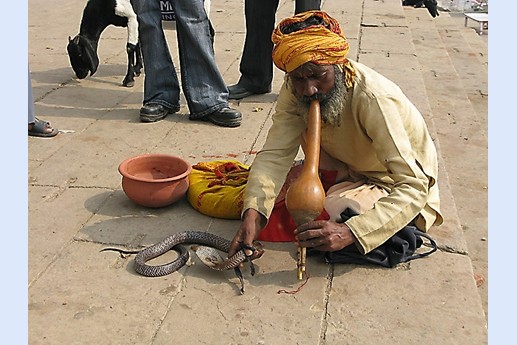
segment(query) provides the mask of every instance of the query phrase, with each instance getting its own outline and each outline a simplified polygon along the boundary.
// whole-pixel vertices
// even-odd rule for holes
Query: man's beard
[[[299,102],[300,111],[305,121],[308,121],[309,110],[311,101],[315,99],[319,100],[320,106],[321,116],[323,123],[328,124],[334,127],[339,127],[340,125],[341,114],[346,102],[347,90],[344,81],[344,73],[336,66],[334,66],[335,72],[335,83],[334,88],[325,94],[316,94],[312,96],[300,96],[294,91],[295,96]],[[293,90],[295,90],[290,80],[289,83],[289,87]]]

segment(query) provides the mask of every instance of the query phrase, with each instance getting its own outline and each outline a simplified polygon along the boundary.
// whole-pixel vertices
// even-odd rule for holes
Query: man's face
[[[289,77],[295,90],[297,97],[303,102],[310,103],[311,100],[318,99],[322,104],[327,99],[335,84],[335,73],[333,65],[319,65],[308,62],[289,73]]]
[[[302,108],[302,115],[307,119],[310,103],[312,100],[316,99],[320,101],[321,114],[323,122],[335,126],[340,126],[340,115],[346,101],[347,91],[344,82],[344,78],[343,74],[337,66],[332,65],[326,66],[310,63],[306,63],[288,74],[289,80],[289,87],[294,89],[294,93]]]

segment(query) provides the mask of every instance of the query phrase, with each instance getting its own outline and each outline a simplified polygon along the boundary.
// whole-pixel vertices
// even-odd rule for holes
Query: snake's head
[[[260,258],[264,253],[263,245],[259,242],[257,241],[253,241],[253,243],[252,250],[244,249],[246,254],[250,260],[254,260]],[[250,251],[252,252],[250,255]]]
[[[263,247],[261,243],[257,241],[253,241],[253,246],[251,247],[242,245],[242,249],[246,257],[246,261],[249,262],[251,275],[254,276],[256,272],[253,262],[253,260],[254,260],[261,257],[264,253],[264,251]]]

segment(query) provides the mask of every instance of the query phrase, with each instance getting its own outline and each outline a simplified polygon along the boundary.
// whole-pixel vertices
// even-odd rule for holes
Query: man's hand
[[[266,218],[261,214],[257,211],[253,209],[248,209],[244,214],[242,222],[238,231],[234,237],[229,248],[228,257],[232,256],[240,250],[241,250],[241,245],[252,247],[254,241],[266,223]],[[251,256],[251,249],[246,254]]]
[[[332,221],[322,220],[318,220],[303,224],[296,229],[294,233],[298,244],[301,247],[311,247],[320,251],[337,251],[353,243],[357,240],[348,226],[343,223],[336,223]]]

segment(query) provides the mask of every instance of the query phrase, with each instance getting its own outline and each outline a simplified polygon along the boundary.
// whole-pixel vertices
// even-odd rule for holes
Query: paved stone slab
[[[62,248],[69,244],[71,239],[91,217],[94,211],[85,207],[85,201],[103,190],[91,188],[87,189],[43,186],[32,186],[29,190],[29,227],[31,231],[28,244],[28,254],[29,262],[28,271],[29,287],[60,254]],[[103,202],[106,196],[98,201]],[[66,213],[66,217],[62,217],[63,213]]]
[[[121,344],[125,343],[140,344],[149,342],[153,337],[174,297],[182,287],[182,277],[180,273],[163,278],[149,279],[127,271],[118,253],[99,253],[101,246],[77,242],[64,249],[56,263],[32,285],[28,295],[29,323],[29,344]]]
[[[106,202],[101,205],[94,215],[74,237],[77,240],[108,244],[119,244],[123,246],[139,248],[153,244],[177,232],[188,230],[206,231],[212,222],[212,218],[201,215],[191,207],[185,199],[167,207],[154,209],[144,207],[135,204],[125,196],[122,190],[116,190]]]
[[[193,164],[202,161],[226,159],[241,160],[249,154],[250,150],[257,150],[254,143],[259,135],[265,135],[263,128],[267,118],[270,114],[273,104],[254,102],[251,98],[245,102],[240,102],[238,108],[243,113],[243,124],[237,128],[216,127],[208,122],[190,121],[185,114],[180,113],[168,116],[167,121],[175,122],[175,124],[153,150],[185,157]],[[267,96],[255,96],[256,100],[267,98]],[[208,130],[211,134],[207,135]]]
[[[170,344],[171,335],[175,337],[175,341],[196,344],[275,344],[279,343],[300,344],[318,344],[320,340],[320,324],[326,307],[325,294],[327,286],[327,276],[329,267],[322,263],[309,261],[308,267],[311,277],[299,293],[293,295],[276,293],[279,289],[294,290],[301,284],[296,277],[294,251],[292,244],[288,245],[270,244],[266,258],[257,260],[260,271],[256,276],[247,278],[245,295],[236,296],[237,279],[232,277],[233,288],[226,282],[221,282],[215,273],[207,273],[206,268],[195,264],[189,268],[189,275],[186,280],[186,287],[175,299],[156,337],[156,344]],[[194,321],[203,319],[211,320],[201,326]],[[290,252],[285,250],[290,247]]]
[[[487,326],[483,316],[473,310],[480,309],[480,299],[474,284],[470,279],[472,272],[468,257],[456,254],[437,253],[422,260],[418,260],[400,266],[396,269],[369,268],[350,265],[336,266],[328,306],[327,331],[326,344],[371,344],[373,338],[384,344],[412,344],[418,339],[418,344],[433,344],[437,341],[441,344],[487,344]]]
[[[438,31],[453,65],[460,78],[462,84],[473,109],[477,112],[479,121],[482,121],[483,128],[486,133],[488,127],[487,116],[483,116],[488,112],[488,51],[487,47],[481,51],[477,51],[472,48],[473,42],[472,38],[469,43],[466,41],[463,28],[457,28],[449,16],[449,22],[442,23],[445,25],[439,27]],[[478,35],[477,41],[482,42]]]
[[[363,13],[362,25],[365,26],[402,27],[406,27],[405,19],[400,2],[389,0],[365,0],[363,3]],[[383,43],[382,39],[379,43]]]
[[[411,37],[408,27],[375,27],[377,26],[369,27],[368,26],[362,28],[363,35],[361,39],[361,51],[369,51],[380,52],[378,51],[388,52],[396,50],[398,52],[411,52],[413,48],[410,41]]]
[[[488,267],[486,258],[488,257],[488,211],[486,206],[488,202],[487,136],[487,98],[474,90],[478,85],[481,90],[487,83],[487,76],[483,61],[478,59],[453,24],[451,19],[446,13],[436,24],[437,29],[433,29],[433,23],[426,19],[417,18],[415,12],[407,11],[407,18],[412,30],[420,33],[414,40],[418,56],[423,69],[423,76],[433,113],[441,148],[440,150],[449,175],[450,189],[457,204],[461,227],[464,231],[469,253],[474,260],[474,270],[486,281],[480,287],[485,313],[488,314]]]
[[[349,41],[349,44],[359,39],[361,30],[361,23],[362,17],[355,14],[362,12],[363,2],[362,0],[350,0],[345,3],[337,1],[324,1],[323,9],[334,17],[341,25],[345,35]],[[349,56],[354,56],[357,54],[352,54],[352,48]]]

